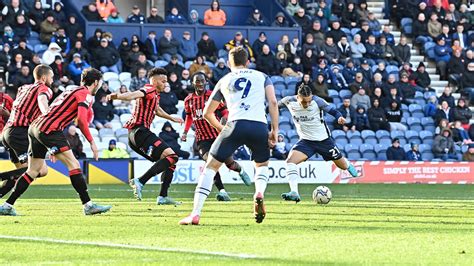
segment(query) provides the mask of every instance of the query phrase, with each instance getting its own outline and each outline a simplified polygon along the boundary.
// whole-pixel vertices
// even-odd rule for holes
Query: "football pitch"
[[[194,185],[172,185],[169,196],[184,202],[181,206],[157,206],[155,200],[160,186],[149,185],[144,190],[144,201],[138,202],[133,199],[130,188],[125,185],[102,185],[89,187],[95,202],[114,205],[112,211],[106,214],[97,216],[83,216],[80,202],[71,186],[32,186],[18,202],[16,206],[19,217],[0,217],[0,246],[2,250],[0,264],[82,264],[86,265],[107,264],[123,265],[138,264],[183,265],[288,265],[342,264],[349,265],[368,264],[372,265],[389,264],[425,264],[474,265],[474,185],[329,185],[333,193],[333,199],[327,206],[317,206],[311,199],[311,194],[316,185],[301,185],[302,202],[296,204],[280,200],[279,195],[289,188],[285,185],[269,185],[266,196],[267,216],[262,224],[255,224],[252,212],[253,187],[229,184],[227,188],[232,198],[232,202],[216,202],[214,192],[206,203],[200,226],[179,226],[178,221],[189,213],[192,207]]]

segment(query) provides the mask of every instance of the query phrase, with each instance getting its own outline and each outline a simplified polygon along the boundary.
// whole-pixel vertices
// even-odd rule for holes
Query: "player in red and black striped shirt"
[[[159,105],[159,94],[164,90],[167,79],[167,71],[162,68],[154,68],[149,71],[148,76],[151,83],[136,91],[122,94],[113,93],[107,96],[108,100],[118,99],[131,101],[136,99],[135,107],[131,119],[123,126],[129,129],[129,146],[136,152],[150,161],[155,162],[153,166],[139,178],[130,179],[130,184],[134,191],[135,197],[140,201],[142,197],[141,192],[146,182],[154,176],[163,172],[162,178],[163,182],[158,200],[158,204],[177,204],[166,195],[173,176],[178,157],[174,151],[160,138],[153,133],[150,129],[152,123],[155,115],[159,116],[171,121],[182,123],[183,119],[173,117],[166,113]]]
[[[8,193],[15,185],[16,179],[25,172],[27,168],[28,150],[28,128],[33,120],[37,118],[40,114],[46,112],[48,108],[48,103],[52,96],[52,90],[49,88],[53,81],[53,71],[48,65],[39,65],[34,68],[33,75],[36,81],[32,84],[24,85],[19,88],[16,98],[11,107],[11,113],[3,132],[3,143],[10,155],[10,159],[17,169],[9,172],[0,173],[0,178],[8,180],[0,189],[0,198]],[[45,163],[40,172],[39,176],[45,176],[47,172],[47,167]]]
[[[182,141],[186,141],[188,132],[193,123],[195,127],[195,133],[199,152],[202,159],[206,161],[212,145],[219,134],[219,132],[213,127],[207,121],[203,116],[205,105],[212,92],[207,90],[208,83],[205,74],[201,73],[195,73],[191,79],[195,92],[189,95],[184,101],[185,110],[186,116],[184,132],[181,138]],[[225,162],[228,168],[238,173],[246,185],[251,185],[251,181],[250,178],[239,164],[230,156]],[[214,183],[218,189],[217,199],[220,201],[230,201],[230,198],[225,189],[220,176],[219,172],[217,172],[214,178]],[[216,111],[215,115],[220,120],[226,117],[228,112],[223,102]]]
[[[88,128],[88,114],[92,104],[93,96],[97,90],[102,86],[102,73],[96,69],[90,68],[83,71],[81,78],[81,86],[68,89],[55,99],[46,113],[37,118],[30,126],[28,133],[30,142],[29,153],[29,164],[28,169],[17,182],[15,189],[4,205],[0,207],[0,214],[7,215],[16,215],[13,205],[18,198],[25,192],[30,184],[39,174],[48,153],[53,161],[57,159],[64,163],[68,169],[72,185],[78,194],[84,206],[84,214],[89,215],[103,213],[109,211],[112,206],[101,206],[91,202],[87,189],[87,185],[82,173],[79,161],[75,157],[63,132],[64,128],[71,123],[77,118],[78,126],[90,144],[96,160],[98,159],[98,150]]]

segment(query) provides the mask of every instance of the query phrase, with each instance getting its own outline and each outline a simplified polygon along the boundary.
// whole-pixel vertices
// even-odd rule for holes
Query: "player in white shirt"
[[[291,192],[281,194],[284,200],[299,202],[301,199],[298,192],[298,173],[297,164],[305,161],[317,153],[321,155],[325,161],[332,160],[340,169],[347,170],[352,176],[357,177],[358,173],[354,166],[344,157],[336,146],[324,119],[324,113],[328,113],[336,118],[339,124],[344,125],[346,121],[339,111],[329,105],[326,101],[319,97],[312,94],[310,87],[303,84],[298,88],[298,95],[285,97],[279,103],[279,107],[287,107],[291,114],[297,130],[300,140],[295,144],[290,152],[286,162],[286,175],[289,181]]]
[[[276,144],[278,131],[279,112],[273,85],[269,77],[261,72],[246,68],[249,62],[247,52],[241,47],[236,47],[229,52],[229,64],[232,72],[222,78],[216,85],[211,96],[204,109],[204,118],[221,133],[213,144],[204,170],[199,178],[194,197],[194,207],[190,215],[180,221],[180,225],[198,224],[204,203],[211,191],[214,176],[222,164],[238,147],[245,145],[250,148],[256,169],[255,176],[254,214],[257,223],[261,223],[265,217],[266,213],[263,199],[268,180],[268,163],[270,156],[270,148]],[[225,100],[229,113],[226,126],[221,125],[213,113],[223,100]],[[271,131],[268,130],[265,107],[267,101],[271,120]]]

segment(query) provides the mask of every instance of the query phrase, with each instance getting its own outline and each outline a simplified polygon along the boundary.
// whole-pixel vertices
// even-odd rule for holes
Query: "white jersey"
[[[324,119],[324,112],[331,112],[331,114],[335,114],[336,110],[331,107],[325,100],[317,96],[313,96],[313,99],[310,104],[305,110],[297,100],[297,96],[290,96],[283,98],[280,102],[280,106],[285,105],[291,113],[298,134],[301,139],[313,141],[320,141],[328,139],[331,135]]]
[[[262,72],[251,69],[236,69],[223,77],[216,85],[211,96],[211,99],[219,101],[224,99],[226,103],[229,112],[228,121],[243,120],[257,121],[258,122],[267,123],[265,107],[266,98],[265,87],[272,84],[270,78]]]

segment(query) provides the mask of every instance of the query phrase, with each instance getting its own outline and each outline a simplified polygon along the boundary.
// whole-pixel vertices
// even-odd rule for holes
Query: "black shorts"
[[[213,144],[210,153],[214,158],[220,162],[223,162],[233,154],[238,147],[245,145],[252,151],[252,160],[258,163],[262,163],[268,161],[270,157],[270,149],[268,143],[268,135],[269,133],[267,124],[261,122],[245,120],[238,120],[236,121],[228,122]]]
[[[200,159],[204,159],[204,156],[205,154],[210,152],[213,142],[214,144],[215,139],[212,139],[208,140],[203,140],[198,142],[197,145],[200,157],[202,158]]]
[[[30,127],[28,133],[30,143],[29,148],[29,154],[34,158],[45,159],[48,152],[55,154],[63,152],[70,150],[70,146],[67,140],[62,131],[53,131],[47,134],[41,131],[35,127]]]
[[[29,142],[28,137],[28,127],[5,127],[3,131],[3,144],[7,149],[9,153],[11,162],[15,163],[26,163],[28,158],[28,146]]]
[[[130,148],[145,158],[149,160],[154,162],[160,160],[162,154],[169,146],[162,139],[157,136],[149,129],[145,127],[137,127],[129,131],[128,139]]]
[[[341,153],[335,144],[331,137],[321,141],[314,141],[306,140],[302,139],[297,142],[292,149],[304,153],[310,159],[314,154],[318,153],[322,156],[324,160],[329,161],[337,160],[343,157]]]

